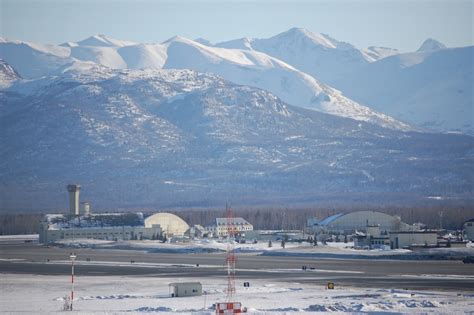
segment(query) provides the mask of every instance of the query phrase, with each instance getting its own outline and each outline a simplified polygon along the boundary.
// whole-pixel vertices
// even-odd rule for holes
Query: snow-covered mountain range
[[[327,36],[296,28],[268,39],[241,39],[214,45],[204,39],[192,40],[177,36],[159,44],[141,44],[97,35],[78,42],[69,42],[59,45],[47,45],[0,39],[0,187],[0,209],[43,208],[65,205],[64,186],[70,182],[80,182],[86,187],[85,194],[102,208],[113,207],[216,205],[230,201],[234,204],[363,200],[370,201],[397,199],[422,201],[431,196],[459,199],[472,198],[474,139],[469,135],[425,133],[429,130],[472,132],[472,48],[445,48],[432,40],[425,42],[418,52],[403,54],[390,48],[372,47],[361,50]]]
[[[7,61],[25,78],[31,78],[59,73],[65,65],[79,61],[89,61],[115,69],[141,69],[145,68],[160,69],[191,69],[203,72],[215,73],[232,82],[257,87],[271,92],[290,104],[354,119],[376,123],[388,127],[405,130],[411,129],[408,125],[376,112],[343,96],[342,93],[320,82],[313,77],[273,57],[257,51],[219,48],[206,46],[195,41],[177,36],[168,40],[162,44],[135,44],[107,38],[102,35],[92,37],[76,43],[69,43],[58,46],[35,45],[16,41],[3,41],[0,45],[0,57]]]
[[[115,69],[189,69],[217,74],[234,83],[257,87],[271,92],[291,105],[318,110],[322,112],[369,122],[396,129],[424,128],[430,131],[455,131],[473,133],[472,121],[467,121],[466,107],[472,108],[472,88],[465,88],[472,84],[473,59],[464,54],[449,53],[445,45],[433,39],[427,39],[415,53],[401,54],[397,49],[372,46],[364,49],[359,49],[352,45],[335,39],[328,35],[315,33],[301,28],[293,28],[287,31],[267,39],[245,38],[214,44],[204,39],[192,40],[177,36],[159,44],[144,44],[110,38],[104,35],[96,35],[77,42],[68,42],[56,46],[0,39],[0,58],[6,61],[23,77],[28,79],[60,73],[67,64],[81,61],[92,62]],[[425,66],[410,67],[425,59],[434,60]],[[392,63],[398,64],[399,70],[393,68]],[[450,110],[455,102],[456,111]],[[456,71],[457,67],[462,67],[463,71]],[[434,54],[437,58],[427,58]],[[406,84],[415,80],[415,84]],[[395,94],[400,96],[394,99]]]
[[[231,48],[248,49],[265,52],[267,54],[275,57],[325,82],[330,83],[335,79],[360,67],[370,62],[372,59],[349,43],[341,42],[325,34],[314,33],[302,28],[294,28],[267,39],[250,39],[246,38],[217,44],[217,46]]]
[[[350,44],[338,41],[327,35],[315,33],[301,28],[294,28],[268,39],[258,39],[244,38],[221,43],[215,45],[221,47],[245,49],[262,51],[285,62],[342,91],[344,95],[379,112],[389,115],[397,119],[431,131],[455,131],[474,134],[474,120],[473,75],[474,69],[473,46],[469,47],[448,49],[445,45],[434,39],[426,39],[416,52],[403,54],[394,48],[372,47],[360,50]]]

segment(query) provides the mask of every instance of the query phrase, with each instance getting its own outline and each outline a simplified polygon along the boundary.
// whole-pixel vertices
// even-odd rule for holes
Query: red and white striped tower
[[[72,312],[73,308],[74,292],[74,262],[77,256],[76,257],[75,253],[71,253],[70,255],[71,263],[71,268],[72,266],[71,273],[71,300],[70,309]]]
[[[227,291],[226,289],[227,297],[227,302],[231,302],[232,298],[236,291],[235,284],[235,271],[236,259],[234,249],[234,240],[236,233],[236,228],[234,223],[234,219],[232,209],[226,205],[227,227],[228,236],[227,249],[227,254],[226,259],[228,279],[227,282]]]

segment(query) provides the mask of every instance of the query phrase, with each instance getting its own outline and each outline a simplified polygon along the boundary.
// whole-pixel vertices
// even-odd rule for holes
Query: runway
[[[474,268],[459,261],[424,261],[329,259],[300,257],[272,257],[253,254],[238,254],[236,280],[244,282],[259,279],[271,279],[275,281],[311,283],[323,284],[329,282],[334,282],[338,285],[358,287],[369,287],[420,290],[422,289],[464,291],[474,291]],[[70,275],[69,255],[73,250],[77,256],[75,271],[77,276],[118,276],[177,277],[225,277],[225,255],[221,253],[199,254],[168,254],[129,250],[48,247],[33,243],[12,242],[7,244],[0,244],[0,272],[13,274],[62,275]],[[307,271],[302,270],[302,266],[307,266]]]

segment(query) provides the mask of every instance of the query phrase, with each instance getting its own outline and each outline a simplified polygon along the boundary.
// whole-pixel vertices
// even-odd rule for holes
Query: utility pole
[[[235,271],[236,259],[234,251],[234,240],[236,232],[235,230],[235,226],[233,214],[231,207],[226,204],[227,229],[228,236],[226,261],[227,267],[227,291],[226,289],[227,297],[227,302],[231,302],[236,290],[235,285]]]
[[[71,300],[70,309],[72,312],[73,308],[74,290],[74,262],[76,258],[77,257],[75,253],[71,253],[70,255],[71,263],[71,268],[72,266],[71,273]]]

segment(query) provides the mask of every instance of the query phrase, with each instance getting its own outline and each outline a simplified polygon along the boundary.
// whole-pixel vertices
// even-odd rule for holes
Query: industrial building
[[[170,283],[169,286],[169,296],[172,297],[198,296],[202,295],[202,286],[200,282],[184,282],[182,283]]]
[[[192,226],[185,232],[185,236],[189,237],[190,238],[203,238],[208,237],[210,232],[207,229],[200,225],[197,224]]]
[[[39,240],[42,243],[55,242],[59,240],[84,238],[93,239],[116,240],[153,239],[160,235],[172,236],[182,237],[189,228],[188,224],[177,216],[169,213],[157,213],[145,219],[143,213],[139,212],[135,213],[107,213],[93,214],[91,211],[91,206],[89,202],[80,203],[79,197],[81,186],[77,184],[72,184],[67,186],[69,197],[69,214],[46,214],[40,223]]]
[[[424,231],[397,231],[389,233],[390,241],[390,245],[391,249],[395,249],[415,247],[434,247],[438,246],[438,236],[436,231],[422,230]]]
[[[365,232],[356,232],[354,239],[354,248],[380,249],[384,249],[390,247],[390,239],[388,234],[382,234],[380,230],[380,225],[370,225],[366,227]]]
[[[214,236],[220,237],[224,237],[228,236],[229,232],[229,226],[231,231],[233,231],[237,234],[243,235],[248,231],[252,231],[254,226],[244,219],[240,217],[231,218],[230,225],[227,218],[215,218],[215,224],[208,228],[210,232],[214,234]]]
[[[168,237],[183,237],[185,233],[189,228],[189,225],[182,219],[176,215],[169,213],[157,213],[150,216],[145,219],[145,228],[151,228],[154,226],[160,226],[162,233]]]
[[[259,241],[267,241],[295,240],[301,240],[306,239],[305,235],[302,231],[298,230],[250,230],[245,233],[245,238],[246,242]]]
[[[466,239],[472,241],[474,241],[474,218],[465,222],[463,226],[463,231]]]
[[[307,226],[310,232],[315,233],[320,233],[351,234],[357,231],[365,231],[367,226],[377,225],[382,233],[383,232],[405,230],[411,229],[411,226],[401,221],[401,217],[386,214],[381,212],[373,211],[355,211],[357,212],[343,213],[339,213],[324,219],[320,221],[314,218],[310,218],[307,222]]]
[[[139,213],[112,213],[94,214],[82,215],[60,214],[47,214],[40,223],[39,240],[40,243],[48,243],[67,239],[71,240],[78,239],[92,239],[115,240],[150,239],[155,235],[159,235],[161,230],[159,225],[150,228],[146,228],[144,223],[143,214]]]

